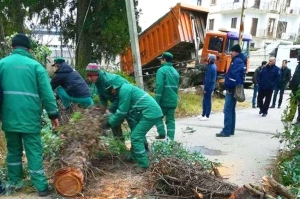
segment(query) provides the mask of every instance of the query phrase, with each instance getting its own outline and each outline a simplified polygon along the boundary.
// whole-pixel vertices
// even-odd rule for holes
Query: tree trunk
[[[77,30],[76,41],[77,39],[76,45],[77,43],[76,50],[76,65],[79,70],[79,71],[85,68],[90,61],[91,57],[92,47],[91,49],[92,42],[91,38],[89,34],[89,25],[87,25],[90,18],[89,0],[85,0],[83,1],[77,1]],[[87,15],[86,20],[84,20],[87,12],[87,10],[89,10]]]
[[[3,21],[1,16],[0,19],[0,42],[3,42],[5,39],[4,26]]]
[[[10,13],[10,19],[14,25],[14,30],[18,33],[24,33],[25,31],[24,25],[25,11],[22,7],[23,5],[22,0],[14,0],[14,2],[15,3],[11,4]]]

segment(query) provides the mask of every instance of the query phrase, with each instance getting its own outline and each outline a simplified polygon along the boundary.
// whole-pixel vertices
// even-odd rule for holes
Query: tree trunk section
[[[88,9],[89,9],[89,0],[85,0],[83,1],[77,1],[77,27],[76,44],[79,46],[76,46],[76,65],[79,70],[80,71],[85,68],[90,61],[91,57],[92,49],[91,50],[92,41],[90,35],[90,30],[89,25],[87,25],[91,15],[90,14],[90,10],[89,10],[87,15],[86,20],[84,20]]]
[[[14,3],[9,6],[11,6],[10,11],[10,19],[14,25],[14,30],[18,33],[25,33],[24,23],[25,15],[25,11],[22,7],[23,5],[22,0],[14,0]]]
[[[2,17],[0,17],[0,42],[4,42],[5,38],[4,26]]]

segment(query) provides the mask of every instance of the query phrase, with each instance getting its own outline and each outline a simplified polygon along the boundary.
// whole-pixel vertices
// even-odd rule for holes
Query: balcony
[[[253,10],[257,12],[264,13],[268,12],[272,13],[283,14],[291,16],[296,16],[300,15],[300,7],[285,7],[284,5],[273,0],[274,1],[264,1],[258,2],[260,1],[253,1],[255,2],[251,5],[246,5],[246,9]],[[238,2],[236,3],[225,3],[221,4],[221,12],[225,12],[232,13],[232,11],[236,10],[237,11],[242,8],[242,2]]]
[[[281,33],[281,36],[279,33],[277,36],[278,40],[279,39],[290,41],[294,41],[297,37],[297,33]]]
[[[262,38],[266,38],[267,33],[266,35],[267,32],[266,29],[259,29],[255,32],[251,32],[252,36]]]
[[[225,3],[221,4],[221,11],[230,11],[240,9],[242,8],[242,2],[239,2],[235,3]]]
[[[295,15],[296,16],[300,14],[300,7],[287,7],[286,9],[281,12],[281,13],[291,15]]]

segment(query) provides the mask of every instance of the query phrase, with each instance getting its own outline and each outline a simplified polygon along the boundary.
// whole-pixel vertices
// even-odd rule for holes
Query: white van
[[[276,57],[276,65],[280,68],[283,60],[287,60],[288,62],[287,66],[291,69],[292,76],[296,68],[298,63],[297,58],[300,54],[300,45],[291,45],[292,42],[288,42],[278,41],[269,45],[264,49],[258,49],[260,50],[250,52],[250,67],[248,72],[246,76],[246,82],[245,80],[246,87],[250,86],[252,84],[252,80],[254,73],[255,69],[259,66],[260,66],[262,61],[268,61],[270,57]]]
[[[288,62],[287,66],[291,69],[292,76],[298,64],[298,60],[297,59],[300,54],[300,45],[280,45],[277,50],[277,53],[276,50],[272,56],[276,57],[276,65],[280,67],[281,67],[282,62],[283,60],[287,60]]]

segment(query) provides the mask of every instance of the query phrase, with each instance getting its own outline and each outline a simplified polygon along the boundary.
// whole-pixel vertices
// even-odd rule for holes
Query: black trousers
[[[263,114],[268,114],[268,111],[270,104],[273,92],[273,90],[268,90],[270,89],[264,90],[265,89],[261,89],[259,90],[258,99],[258,103],[260,110]],[[264,100],[265,98],[265,102]]]

